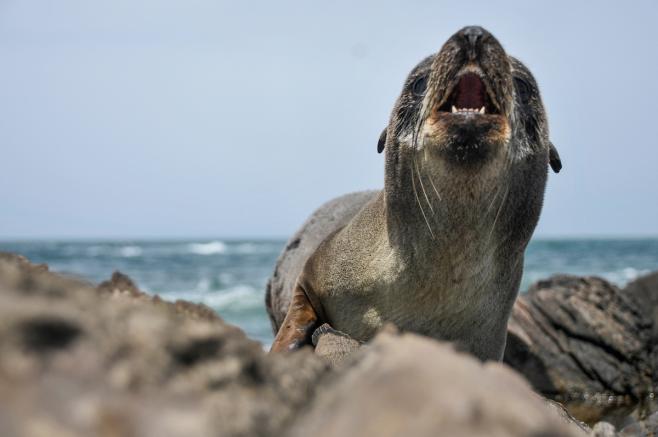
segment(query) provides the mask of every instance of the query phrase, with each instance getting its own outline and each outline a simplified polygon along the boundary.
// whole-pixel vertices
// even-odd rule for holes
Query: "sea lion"
[[[483,360],[500,360],[505,347],[507,323],[522,277],[524,251],[537,224],[542,207],[548,164],[557,172],[562,167],[558,152],[549,139],[546,115],[534,76],[519,60],[507,55],[498,40],[482,27],[472,26],[463,28],[448,39],[439,52],[424,59],[410,72],[377,147],[379,152],[385,151],[385,182],[383,191],[352,194],[323,205],[293,238],[279,261],[266,293],[266,303],[276,336],[271,351],[291,350],[311,343],[312,334],[320,325],[329,326],[360,342],[368,341],[386,321],[400,328],[451,342]]]

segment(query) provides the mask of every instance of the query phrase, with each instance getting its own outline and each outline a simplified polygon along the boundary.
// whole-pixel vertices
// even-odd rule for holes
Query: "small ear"
[[[562,163],[558,152],[556,148],[552,142],[549,142],[550,147],[549,150],[549,163],[552,169],[555,173],[559,173],[562,168]]]
[[[377,150],[379,154],[380,153],[384,150],[386,142],[387,134],[387,129],[385,128],[380,135],[377,146]]]

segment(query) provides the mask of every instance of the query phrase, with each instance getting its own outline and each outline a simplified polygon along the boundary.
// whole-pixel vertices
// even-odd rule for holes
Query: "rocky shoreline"
[[[283,436],[322,435],[395,436],[399,435],[502,436],[653,435],[658,429],[655,398],[658,370],[658,272],[637,280],[622,290],[599,278],[557,276],[536,284],[515,304],[504,363],[482,363],[451,348],[448,344],[387,328],[371,343],[360,348],[332,335],[320,335],[315,354],[310,349],[284,355],[267,355],[258,343],[247,338],[241,330],[226,323],[208,307],[187,302],[167,302],[138,290],[129,278],[118,273],[98,286],[56,274],[17,255],[0,254],[0,436]]]

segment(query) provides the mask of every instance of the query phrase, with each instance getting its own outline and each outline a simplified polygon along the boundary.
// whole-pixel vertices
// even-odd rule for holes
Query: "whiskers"
[[[499,217],[506,203],[510,188],[510,184],[503,184],[506,186],[504,194],[500,200],[493,222],[492,222],[488,233],[486,242],[486,246],[488,246],[495,229]],[[485,219],[482,224],[486,224],[492,207],[495,203],[498,198],[501,191],[501,184],[499,183],[496,191],[485,213]],[[508,159],[505,162],[505,168],[502,169],[502,174],[507,176],[511,163]]]
[[[421,175],[418,169],[418,165],[415,156],[414,159],[414,169],[418,177],[419,182],[424,195],[424,197],[433,215],[434,215],[434,210],[431,203],[424,186]]]
[[[490,228],[487,238],[486,246],[488,247],[489,244],[495,228],[497,222],[501,212],[506,202],[509,191],[509,185],[506,189],[505,193],[501,200],[496,214]]]
[[[431,173],[424,173],[426,174],[433,189],[433,190],[437,197],[440,202],[442,198],[434,183],[433,178]],[[427,161],[427,149],[424,149],[424,154],[423,167]]]
[[[414,173],[412,173],[412,186],[417,204],[419,208],[427,226],[431,236],[434,241],[436,239],[434,233],[425,213],[421,203],[417,192]]]
[[[413,167],[411,172],[412,186],[418,207],[430,233],[432,239],[437,240],[432,227],[431,222],[435,221],[436,213],[431,199],[425,187],[423,179],[426,175],[439,202],[442,200],[438,190],[432,179],[431,174],[425,171],[425,162],[427,159],[427,150],[423,147],[423,161],[419,167],[416,155],[414,155],[412,163]],[[412,139],[414,148],[416,153],[422,149],[419,146],[419,141],[424,120],[427,116],[427,106],[424,104],[416,124],[412,133]],[[430,220],[427,215],[424,208],[419,195],[416,182],[416,176],[418,179],[418,183],[422,191],[423,198],[432,215]]]

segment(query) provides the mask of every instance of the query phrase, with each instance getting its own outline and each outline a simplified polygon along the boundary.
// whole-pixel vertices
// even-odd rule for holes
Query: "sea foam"
[[[130,258],[132,257],[136,257],[142,255],[143,251],[141,247],[137,246],[125,246],[120,248],[120,253],[122,257]]]
[[[162,293],[160,297],[166,300],[173,301],[180,299],[201,303],[209,306],[214,309],[219,310],[221,315],[221,310],[231,309],[235,310],[258,307],[262,306],[262,290],[258,290],[246,284],[241,284],[222,290],[209,292],[200,290]]]
[[[223,242],[219,241],[214,241],[207,243],[194,243],[188,245],[188,250],[192,253],[199,255],[211,255],[223,253],[226,251],[226,246]]]

